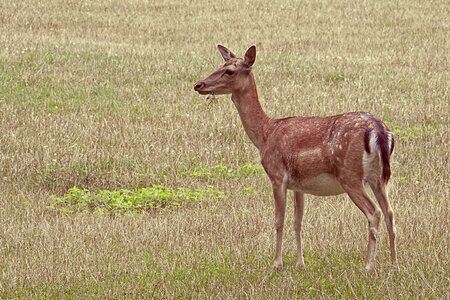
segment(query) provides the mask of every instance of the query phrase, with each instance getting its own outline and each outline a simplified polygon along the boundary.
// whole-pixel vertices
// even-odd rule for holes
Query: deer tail
[[[384,184],[387,184],[390,178],[391,174],[390,162],[390,158],[393,152],[395,142],[393,134],[385,128],[380,121],[375,120],[376,128],[367,128],[365,132],[365,139],[364,141],[365,151],[369,154],[373,152],[378,153],[381,161],[382,172],[381,173],[381,179]]]

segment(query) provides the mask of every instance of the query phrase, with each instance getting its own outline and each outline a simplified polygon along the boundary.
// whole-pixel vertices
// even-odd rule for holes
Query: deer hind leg
[[[275,203],[275,217],[276,239],[276,252],[274,265],[274,269],[277,270],[281,269],[282,265],[282,243],[284,222],[286,203],[286,188],[284,184],[277,184],[273,183],[273,191]]]
[[[370,183],[371,188],[380,206],[383,213],[388,233],[389,237],[390,248],[391,260],[394,267],[397,267],[397,261],[396,240],[395,242],[396,234],[395,223],[394,218],[393,211],[388,201],[386,191],[386,185],[379,182],[376,183]]]
[[[367,263],[365,269],[369,271],[373,270],[375,264],[376,248],[376,243],[381,215],[380,209],[378,208],[370,198],[367,193],[362,182],[362,180],[354,185],[343,185],[344,190],[345,190],[351,199],[356,205],[365,215],[368,221],[368,240]]]
[[[304,208],[304,194],[300,192],[295,192],[295,204],[294,208],[295,220],[294,222],[295,234],[297,245],[297,260],[296,267],[299,268],[304,268],[305,266],[303,255],[302,246],[302,239],[301,235],[302,223]]]

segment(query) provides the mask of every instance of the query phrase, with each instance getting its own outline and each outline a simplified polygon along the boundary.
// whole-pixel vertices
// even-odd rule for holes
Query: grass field
[[[149,299],[212,299],[422,298],[450,299],[450,173],[450,61],[450,8],[447,1],[286,1],[282,0],[242,1],[144,1],[140,0],[66,1],[2,1],[0,8],[0,299]],[[220,42],[241,56],[250,45],[256,44],[258,53],[254,70],[262,105],[268,114],[277,118],[292,115],[326,115],[352,111],[369,111],[386,122],[397,136],[389,194],[396,217],[400,271],[394,272],[390,267],[386,230],[382,222],[375,273],[364,272],[367,233],[365,216],[345,196],[322,198],[307,196],[303,235],[306,270],[296,271],[292,194],[289,198],[284,243],[284,268],[277,273],[272,270],[275,236],[270,183],[258,166],[258,153],[244,133],[237,113],[227,95],[209,101],[192,91],[194,82],[203,78],[223,61],[215,48]],[[221,197],[197,196],[173,206],[136,211],[83,211],[56,209],[52,199],[63,196],[72,186],[95,193],[100,190],[135,190],[155,186],[167,187],[168,191],[212,191]]]

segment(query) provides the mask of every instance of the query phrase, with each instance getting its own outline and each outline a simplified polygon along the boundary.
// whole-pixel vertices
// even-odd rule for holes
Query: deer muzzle
[[[198,92],[202,90],[205,86],[205,83],[202,81],[197,81],[199,82],[195,83],[194,88],[194,90]]]

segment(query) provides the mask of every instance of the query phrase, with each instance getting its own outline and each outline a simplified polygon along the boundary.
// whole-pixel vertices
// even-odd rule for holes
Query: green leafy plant
[[[64,196],[60,197],[54,195],[49,198],[53,201],[51,207],[57,210],[68,213],[79,212],[137,212],[155,209],[167,209],[179,207],[184,202],[189,201],[194,202],[206,199],[218,199],[223,197],[223,193],[218,191],[214,187],[209,187],[202,189],[174,188],[158,185],[154,185],[148,188],[109,190],[101,190],[94,192],[76,187],[70,188]]]
[[[264,170],[261,164],[255,164],[248,162],[246,163],[240,167],[238,172],[240,176],[246,176],[259,175],[263,175],[265,171]]]

